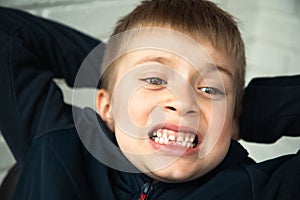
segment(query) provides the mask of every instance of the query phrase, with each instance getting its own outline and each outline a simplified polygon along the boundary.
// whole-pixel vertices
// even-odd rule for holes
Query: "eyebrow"
[[[159,56],[147,56],[142,59],[137,61],[134,65],[137,65],[149,62],[157,62],[164,65],[168,65],[170,62],[168,58]],[[210,69],[210,71],[213,71],[218,70],[223,73],[227,75],[231,78],[233,78],[233,75],[231,71],[222,66],[209,63],[208,66]]]
[[[134,64],[134,65],[138,65],[143,63],[152,62],[157,62],[161,64],[166,65],[171,62],[169,60],[169,59],[164,57],[158,56],[147,56],[143,58],[144,59],[139,60],[135,63]]]
[[[231,71],[222,66],[216,65],[211,65],[215,67],[214,68],[218,69],[221,73],[222,72],[232,78],[233,78],[233,75]]]

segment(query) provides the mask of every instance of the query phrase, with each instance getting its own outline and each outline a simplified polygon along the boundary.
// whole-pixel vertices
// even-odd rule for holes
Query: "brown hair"
[[[116,26],[112,35],[112,36],[134,28],[145,27],[162,27],[167,26],[177,31],[188,34],[197,39],[205,39],[211,43],[216,48],[222,48],[235,60],[236,66],[235,81],[237,90],[236,97],[236,110],[235,114],[238,116],[241,110],[241,102],[243,94],[246,62],[245,55],[244,44],[242,39],[236,22],[232,16],[218,7],[215,3],[205,0],[145,0],[130,13],[119,21]],[[114,67],[109,67],[104,73],[101,80],[102,88],[110,90],[112,86],[110,84],[114,79]]]

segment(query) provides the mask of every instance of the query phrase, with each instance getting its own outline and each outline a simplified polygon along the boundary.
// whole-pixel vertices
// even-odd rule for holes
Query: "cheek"
[[[210,130],[216,132],[224,122],[227,118],[226,103],[225,101],[217,101],[200,99],[198,102],[200,112],[200,116],[199,120],[201,129],[202,129],[206,132]]]
[[[226,101],[226,107],[224,108],[220,108],[221,111],[222,109],[222,113],[220,115],[219,120],[223,122],[222,131],[222,137],[224,138],[231,139],[232,131],[234,124],[234,116],[235,102],[231,96],[229,96]],[[221,117],[222,115],[223,119]]]
[[[137,126],[141,127],[145,127],[150,121],[150,115],[152,111],[159,103],[154,96],[152,96],[137,92],[137,93],[132,95],[128,102],[128,111],[129,117],[132,123]]]
[[[116,129],[115,134],[117,142],[121,150],[125,155],[128,158],[144,151],[141,147],[142,146],[141,141],[136,139],[134,136],[127,133],[125,133],[121,130],[120,129]]]
[[[200,111],[200,120],[199,127],[200,131],[202,131],[207,142],[212,145],[220,138],[224,139],[230,137],[231,137],[232,128],[233,124],[233,117],[234,111],[233,107],[234,102],[233,102],[231,97],[226,98],[226,99],[218,101],[209,101],[201,100],[199,101]]]

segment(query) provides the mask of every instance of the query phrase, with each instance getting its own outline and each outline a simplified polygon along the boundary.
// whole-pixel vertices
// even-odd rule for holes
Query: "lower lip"
[[[155,142],[149,138],[149,140],[148,138],[150,144],[154,149],[159,151],[167,155],[179,157],[183,157],[190,156],[198,155],[200,150],[200,146],[199,143],[196,147],[192,148],[186,148],[181,146],[173,145],[160,144]]]

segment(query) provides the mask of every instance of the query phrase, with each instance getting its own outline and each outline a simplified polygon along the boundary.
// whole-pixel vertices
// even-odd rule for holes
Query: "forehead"
[[[115,36],[110,40],[108,47],[109,54],[108,58],[114,62],[117,67],[116,71],[121,72],[127,70],[132,67],[139,63],[156,61],[164,64],[172,62],[176,57],[176,59],[180,58],[195,67],[204,66],[217,66],[233,75],[236,73],[234,60],[224,48],[215,48],[207,39],[195,38],[169,28],[154,28],[142,28],[130,30]]]
[[[161,50],[155,50],[143,49],[145,50],[140,50],[129,53],[124,56],[119,60],[118,69],[118,74],[119,76],[133,69],[133,68],[147,64],[146,66],[149,67],[153,66],[153,68],[158,69],[156,64],[179,70],[181,69],[181,73],[191,71],[191,70],[198,75],[206,75],[212,72],[219,72],[223,74],[229,78],[234,78],[234,71],[230,61],[229,61],[227,56],[223,56],[222,54],[218,55],[218,52],[212,52],[214,57],[216,57],[217,63],[205,54],[206,55],[198,55],[199,62],[195,63],[191,63],[187,60],[179,55],[172,53],[174,52],[169,52]]]

